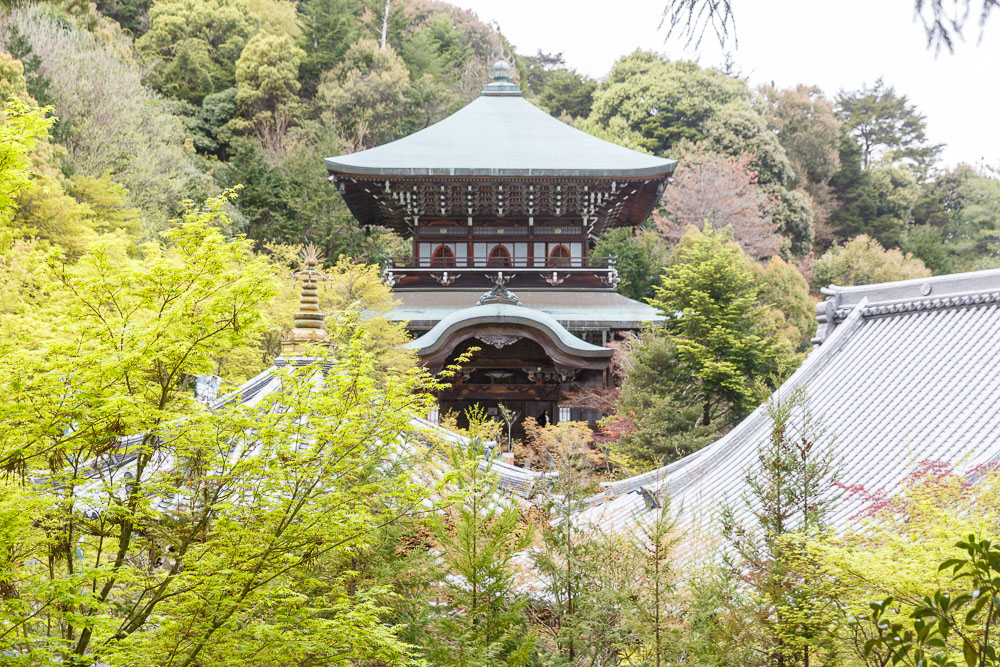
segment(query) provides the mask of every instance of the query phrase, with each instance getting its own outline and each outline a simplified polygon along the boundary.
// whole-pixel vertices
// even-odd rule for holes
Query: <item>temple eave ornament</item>
[[[496,304],[504,304],[518,306],[522,305],[518,297],[512,292],[507,289],[503,283],[498,281],[491,290],[483,294],[480,298],[477,303],[480,306]]]
[[[477,335],[476,338],[480,341],[493,347],[499,349],[510,345],[519,341],[523,337],[516,335],[491,335],[485,334],[483,335]]]

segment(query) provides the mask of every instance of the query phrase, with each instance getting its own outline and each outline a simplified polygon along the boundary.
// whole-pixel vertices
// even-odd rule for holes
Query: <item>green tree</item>
[[[45,139],[53,120],[46,116],[49,110],[27,105],[14,97],[0,98],[0,231],[4,235],[0,240],[0,247],[6,247],[12,239],[8,228],[17,207],[18,194],[30,184],[31,163],[30,156],[39,139]]]
[[[769,439],[758,446],[757,462],[744,473],[749,488],[737,505],[724,504],[721,514],[722,533],[728,547],[723,558],[723,567],[746,587],[727,602],[728,612],[748,625],[752,643],[740,649],[750,657],[746,664],[776,665],[780,667],[810,664],[812,657],[820,657],[830,650],[824,628],[829,621],[812,589],[816,568],[803,556],[805,539],[818,534],[838,498],[833,486],[838,464],[834,459],[823,429],[809,409],[807,396],[800,388],[785,398],[773,398],[766,404],[772,427]]]
[[[535,640],[527,626],[524,612],[527,600],[519,599],[514,587],[514,556],[529,545],[532,539],[531,527],[521,524],[520,509],[509,499],[502,496],[492,458],[484,460],[484,441],[474,437],[467,445],[456,445],[452,453],[451,464],[455,474],[452,480],[457,495],[453,506],[445,511],[435,525],[435,534],[439,543],[446,576],[443,586],[449,603],[441,612],[436,648],[428,652],[434,664],[475,665],[530,665]]]
[[[188,151],[183,127],[162,98],[143,84],[144,70],[130,53],[130,45],[118,35],[99,36],[65,20],[39,3],[15,7],[5,17],[0,32],[13,25],[29,47],[36,75],[45,79],[47,92],[60,119],[52,137],[67,150],[52,158],[63,172],[97,178],[107,175],[126,188],[130,205],[142,209],[143,236],[153,239],[165,226],[169,218],[183,212],[182,201],[186,198],[202,200],[219,192]]]
[[[148,15],[152,0],[100,0],[97,4],[97,9],[101,14],[117,21],[120,26],[138,39],[149,28],[149,19]]]
[[[266,34],[262,32],[251,38],[244,48],[236,64],[235,74],[237,91],[235,101],[246,123],[234,123],[236,128],[253,131],[271,155],[280,155],[284,145],[285,135],[298,113],[298,72],[300,61],[305,54],[295,43],[291,36]]]
[[[839,168],[839,147],[841,122],[836,116],[833,103],[825,97],[818,87],[801,85],[783,90],[770,86],[761,88],[762,110],[767,124],[775,133],[796,172],[796,184],[806,186],[808,190],[825,185]]]
[[[705,135],[704,124],[726,105],[742,102],[749,103],[751,93],[744,82],[714,69],[704,69],[691,62],[672,62],[650,52],[638,51],[618,60],[607,77],[601,81],[594,93],[590,121],[615,133],[636,136],[642,149],[658,155],[668,154],[679,141],[686,139],[697,142]]]
[[[821,286],[833,284],[845,286],[869,284],[926,277],[932,274],[921,260],[897,249],[885,249],[875,240],[865,235],[861,235],[842,245],[831,248],[814,264],[814,285]]]
[[[605,431],[615,432],[613,449],[637,468],[644,469],[652,465],[663,465],[701,448],[719,436],[718,424],[726,422],[717,418],[715,426],[706,426],[699,423],[703,416],[703,406],[694,389],[696,384],[690,369],[679,360],[676,342],[662,331],[652,327],[643,332],[640,340],[630,343],[626,348],[623,364],[625,375],[615,408],[615,415],[604,421]]]
[[[877,659],[881,664],[916,666],[928,664],[943,667],[957,667],[962,663],[948,654],[949,640],[952,636],[961,643],[964,664],[973,667],[994,667],[1000,664],[1000,654],[988,635],[995,630],[1000,612],[1000,547],[988,539],[980,539],[975,535],[970,535],[955,545],[966,553],[962,557],[944,560],[938,568],[938,573],[950,571],[953,581],[968,580],[967,592],[956,597],[940,589],[922,599],[911,612],[912,624],[891,623],[884,618],[895,601],[891,596],[880,603],[871,603],[871,616],[855,619],[858,623],[869,620],[874,638],[864,645],[864,657]]]
[[[204,211],[193,210],[165,235],[164,244],[146,244],[140,256],[129,256],[127,245],[113,238],[96,244],[76,264],[59,268],[60,286],[46,312],[60,337],[23,344],[6,340],[0,370],[10,398],[0,410],[0,432],[0,466],[16,474],[3,484],[22,483],[20,497],[41,499],[47,508],[22,543],[34,551],[19,553],[11,584],[22,594],[14,604],[3,604],[5,634],[0,651],[26,665],[55,661],[84,665],[96,660],[125,665],[261,664],[348,664],[362,659],[406,664],[406,650],[383,621],[385,590],[350,586],[345,568],[352,554],[426,496],[412,488],[409,473],[384,464],[409,429],[408,415],[428,408],[427,375],[414,367],[393,370],[389,379],[367,350],[365,325],[355,327],[333,357],[317,349],[317,364],[289,365],[278,371],[283,390],[253,405],[231,402],[208,411],[193,402],[186,378],[212,369],[216,355],[244,342],[263,325],[259,307],[273,292],[272,268],[252,254],[247,240],[226,241],[219,230],[222,202],[215,201]]]
[[[187,126],[192,135],[192,141],[197,151],[217,155],[221,160],[229,157],[228,149],[234,138],[232,121],[238,114],[236,87],[206,95],[199,109],[191,108],[191,117],[188,122]]]
[[[620,281],[617,287],[618,292],[636,300],[642,300],[653,295],[653,289],[666,262],[666,249],[655,231],[648,229],[636,229],[629,227],[622,227],[609,230],[598,240],[591,254],[595,262],[604,260],[598,258],[613,257]]]
[[[977,268],[988,268],[998,263],[1000,229],[1000,180],[961,164],[954,169],[936,174],[933,180],[924,184],[913,210],[914,225],[909,229],[903,244],[904,249],[919,257],[936,273],[970,270]]]
[[[755,383],[760,381],[775,386],[788,370],[792,346],[777,334],[778,325],[768,316],[768,307],[759,301],[759,290],[750,261],[733,241],[729,230],[714,231],[707,227],[704,231],[690,230],[676,247],[652,303],[667,319],[666,328],[676,344],[678,359],[697,381],[697,392],[702,408],[702,424],[707,426],[719,415],[732,411],[740,416],[756,405]]]
[[[155,0],[150,10],[150,29],[136,41],[136,51],[151,64],[150,81],[158,90],[171,97],[199,104],[205,96],[234,86],[236,63],[245,45],[257,30],[260,22],[250,13],[247,4],[234,0]]]
[[[996,584],[980,578],[986,569],[995,569],[996,540],[997,471],[978,469],[975,483],[969,483],[970,471],[926,460],[900,481],[898,490],[887,496],[871,488],[853,488],[850,493],[865,504],[862,514],[869,529],[862,535],[813,538],[808,548],[820,564],[828,589],[821,595],[828,607],[838,612],[830,629],[837,643],[853,652],[859,664],[882,667],[893,664],[893,658],[904,658],[895,664],[914,665],[915,649],[922,649],[928,664],[967,665],[964,641],[967,637],[979,658],[982,639],[994,644],[995,620],[987,636],[985,618]],[[987,598],[979,612],[966,619],[966,612],[975,610],[968,593],[977,588],[976,601]],[[956,577],[953,568],[961,562],[962,567]],[[959,534],[976,537],[957,541]]]
[[[714,152],[737,157],[745,153],[751,156],[750,167],[757,175],[760,184],[784,186],[794,182],[795,174],[792,164],[774,132],[768,128],[766,121],[756,110],[740,105],[729,105],[722,108],[703,124],[704,137],[700,145]]]
[[[525,426],[534,446],[547,454],[559,474],[545,498],[545,508],[548,520],[541,526],[541,542],[531,555],[534,566],[544,582],[543,594],[535,602],[533,617],[537,620],[540,634],[550,645],[547,663],[555,665],[596,665],[623,662],[636,650],[637,638],[626,619],[626,611],[631,604],[636,572],[632,556],[626,542],[603,535],[579,516],[595,487],[592,475],[591,441],[592,433],[585,422],[564,422],[542,429]]]
[[[681,539],[664,486],[655,499],[656,505],[648,519],[636,522],[637,527],[628,544],[634,550],[637,578],[632,610],[629,620],[642,644],[638,657],[639,663],[657,667],[668,664],[680,653],[677,623],[678,611],[678,574],[674,568],[675,551]]]
[[[905,95],[898,95],[892,86],[886,86],[880,77],[872,87],[864,86],[858,91],[842,92],[837,95],[837,112],[849,134],[856,139],[861,150],[862,167],[866,170],[875,162],[884,157],[892,161],[906,160],[920,173],[926,173],[938,156],[943,146],[928,144],[926,134],[926,118],[910,103]]]
[[[401,122],[407,114],[406,95],[409,82],[409,74],[404,62],[391,48],[381,49],[375,40],[360,40],[349,49],[344,60],[334,69],[321,77],[316,99],[325,121],[337,130],[348,147],[355,150],[366,148],[397,138],[402,133]]]
[[[585,117],[589,115],[593,102],[593,95],[597,85],[595,81],[566,67],[562,54],[548,54],[539,50],[535,56],[517,56],[517,65],[521,78],[521,84],[526,96],[534,100],[552,115],[558,117],[566,114],[572,117]]]
[[[301,80],[307,92],[314,93],[322,72],[329,70],[342,60],[348,49],[356,40],[363,4],[360,0],[310,0],[301,5],[299,19],[302,26],[300,45],[305,54],[300,71]]]
[[[816,328],[815,298],[810,294],[809,285],[797,267],[779,257],[772,257],[765,267],[758,265],[754,267],[757,273],[761,301],[771,305],[778,312],[774,314],[776,320],[784,323],[780,334],[798,351],[804,351],[808,349],[810,339],[814,335]]]
[[[829,221],[836,239],[845,240],[859,234],[867,234],[887,246],[896,246],[900,244],[910,223],[911,210],[919,194],[916,178],[908,168],[882,162],[868,170],[863,169],[861,163],[861,150],[852,138],[845,136],[842,141],[840,155],[841,169],[830,182],[836,196],[840,201],[840,205],[831,215]]]

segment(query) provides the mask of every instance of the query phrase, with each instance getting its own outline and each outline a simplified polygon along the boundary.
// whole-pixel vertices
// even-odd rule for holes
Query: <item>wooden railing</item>
[[[548,261],[537,264],[522,258],[515,258],[509,262],[490,264],[485,260],[469,262],[463,259],[424,266],[399,264],[391,258],[383,272],[383,281],[392,287],[407,277],[430,277],[440,285],[449,286],[463,276],[485,278],[488,282],[504,284],[514,277],[521,275],[537,276],[553,287],[577,276],[595,277],[608,287],[615,287],[619,279],[614,257],[591,257],[587,258],[561,258],[557,261]]]

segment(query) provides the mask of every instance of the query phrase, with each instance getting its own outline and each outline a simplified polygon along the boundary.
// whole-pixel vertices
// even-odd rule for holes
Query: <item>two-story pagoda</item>
[[[624,331],[636,331],[659,316],[653,308],[615,293],[617,274],[612,259],[591,256],[592,245],[609,227],[638,225],[649,216],[677,162],[627,149],[592,136],[557,120],[524,99],[518,85],[510,81],[510,66],[498,61],[480,97],[446,119],[402,139],[375,148],[325,160],[330,176],[360,224],[387,226],[412,239],[413,262],[391,262],[384,275],[401,305],[389,316],[407,325],[418,338],[411,344],[426,365],[436,371],[472,346],[481,348],[452,387],[440,396],[441,409],[461,412],[476,402],[494,413],[500,401],[523,417],[541,415],[546,408],[555,420],[569,418],[593,421],[600,415],[583,405],[565,406],[566,393],[579,386],[608,386],[612,381],[607,371],[613,351],[607,345]]]

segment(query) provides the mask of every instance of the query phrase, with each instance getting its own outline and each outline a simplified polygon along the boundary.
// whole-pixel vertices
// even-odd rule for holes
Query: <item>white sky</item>
[[[880,77],[910,99],[927,118],[929,140],[946,144],[942,161],[949,166],[959,162],[1000,167],[1000,10],[990,19],[981,44],[975,17],[966,29],[966,43],[958,45],[954,55],[927,49],[922,24],[913,15],[913,0],[733,0],[739,47],[729,46],[736,66],[755,85],[773,82],[784,88],[800,83],[818,85],[832,98],[839,89],[853,90]],[[669,46],[664,43],[665,32],[657,29],[665,0],[449,0],[452,4],[473,10],[483,22],[496,23],[518,52],[529,56],[538,50],[563,53],[568,65],[596,78],[605,75],[617,58],[638,48],[662,52],[672,59],[691,58],[706,66],[719,66],[725,59],[713,34],[707,32],[700,48],[684,48],[679,37]]]

